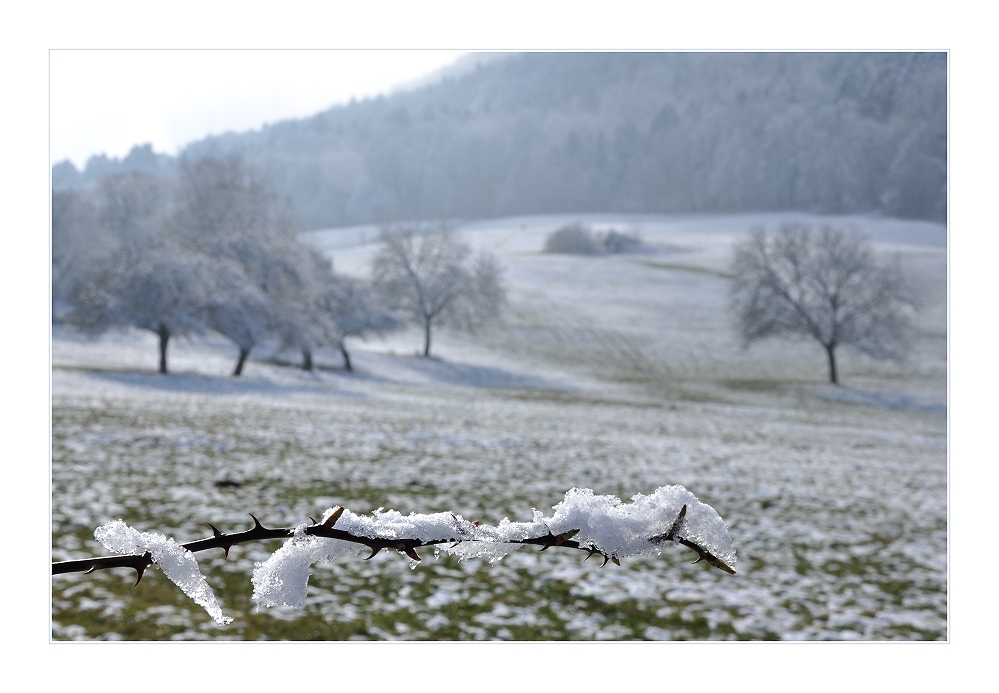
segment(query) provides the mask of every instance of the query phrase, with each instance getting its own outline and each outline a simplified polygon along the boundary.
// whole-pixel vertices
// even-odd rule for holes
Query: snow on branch
[[[483,557],[493,563],[523,544],[576,549],[603,556],[601,567],[609,561],[619,565],[622,558],[659,553],[668,542],[690,547],[706,563],[735,575],[736,553],[726,526],[719,514],[680,485],[662,486],[650,495],[637,494],[627,504],[612,495],[595,495],[591,489],[570,489],[549,518],[536,509],[530,522],[501,521],[497,526],[479,525],[451,512],[403,515],[394,510],[357,515],[343,507],[327,509],[319,522],[304,523],[292,528],[266,528],[252,515],[254,526],[247,531],[225,534],[209,523],[214,536],[182,545],[158,533],[140,532],[115,519],[94,531],[99,542],[118,555],[52,563],[52,575],[121,567],[133,568],[137,573],[136,586],[148,566],[154,564],[221,625],[229,623],[192,554],[219,547],[227,554],[230,547],[247,542],[284,538],[288,541],[266,561],[256,564],[252,578],[254,602],[263,607],[284,605],[303,608],[312,564],[370,551],[365,561],[386,548],[408,556],[412,568],[421,560],[417,548],[435,546],[435,556],[442,552],[464,559]]]

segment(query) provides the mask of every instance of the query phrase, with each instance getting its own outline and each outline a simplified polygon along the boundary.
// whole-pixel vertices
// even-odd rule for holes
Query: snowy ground
[[[684,548],[604,567],[570,551],[519,549],[495,565],[427,554],[418,569],[390,552],[316,567],[305,609],[254,610],[249,575],[280,543],[235,547],[229,559],[199,553],[199,562],[234,624],[220,628],[162,575],[152,572],[134,590],[126,570],[53,577],[54,639],[738,639],[943,639],[947,634],[946,235],[942,225],[870,218],[822,219],[798,215],[744,215],[722,217],[536,217],[473,223],[462,228],[474,245],[497,253],[505,267],[511,302],[502,325],[468,335],[438,332],[432,359],[417,358],[421,335],[412,330],[354,346],[356,374],[342,373],[335,353],[318,355],[321,370],[308,374],[280,363],[295,356],[261,351],[238,380],[229,377],[236,353],[221,339],[172,344],[170,377],[157,375],[155,336],[131,332],[89,341],[56,328],[52,348],[53,560],[105,553],[93,539],[94,527],[119,517],[142,531],[163,531],[183,542],[207,536],[206,519],[227,532],[247,528],[251,511],[269,526],[292,526],[338,503],[360,514],[383,506],[407,513],[450,510],[480,521],[529,520],[534,506],[547,512],[574,486],[627,498],[668,483],[681,483],[725,518],[738,552],[737,577],[709,567]],[[924,288],[918,347],[905,365],[881,364],[843,352],[840,388],[826,385],[824,354],[811,343],[777,342],[740,350],[726,307],[730,242],[757,224],[773,225],[786,218],[857,225],[883,250],[900,253]],[[659,253],[596,257],[542,255],[545,234],[565,222],[582,218],[601,230],[637,231]],[[307,234],[333,255],[337,270],[364,276],[377,234],[369,228]]]

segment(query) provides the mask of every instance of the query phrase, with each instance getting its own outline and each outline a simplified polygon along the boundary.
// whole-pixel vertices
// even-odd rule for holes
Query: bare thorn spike
[[[600,567],[604,567],[610,559],[610,557],[606,555],[604,555],[604,559]]]
[[[317,524],[316,520],[311,516],[308,516],[313,526]]]
[[[135,568],[137,575],[136,579],[133,585],[133,587],[137,586],[141,580],[143,576],[145,568],[143,567],[137,567]]]
[[[381,549],[383,547],[372,547],[372,550],[370,555],[363,560],[369,560],[375,556]]]
[[[697,564],[698,563],[704,559],[704,557],[703,555],[699,555],[699,556],[691,565]]]
[[[418,562],[422,560],[415,550],[415,549],[408,547],[404,548],[404,553],[410,558]]]
[[[612,556],[611,559],[612,562],[616,565],[620,566],[621,564],[619,560],[616,556]]]
[[[98,566],[94,565],[96,566],[92,566],[83,574],[90,574],[96,571]]]
[[[208,522],[203,523],[207,525],[212,529],[213,533],[213,536],[217,538],[217,537],[222,536],[222,534],[213,524],[209,522]]]
[[[539,552],[542,552],[549,548],[549,545],[545,544],[547,545],[543,545]]]
[[[253,526],[252,530],[260,529],[263,530],[264,528],[257,518],[251,513],[248,513],[253,520],[254,522],[254,528]]]
[[[223,546],[224,556],[224,560],[228,560],[228,552],[231,547],[232,546]]]
[[[333,527],[345,511],[345,508],[339,505],[336,510],[321,524],[326,527]]]

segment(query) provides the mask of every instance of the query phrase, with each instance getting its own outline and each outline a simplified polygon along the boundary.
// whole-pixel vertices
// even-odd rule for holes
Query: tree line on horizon
[[[443,225],[429,230],[423,226],[385,227],[370,282],[336,273],[331,260],[301,241],[289,205],[273,192],[260,172],[237,156],[185,160],[175,181],[139,172],[105,177],[94,189],[53,191],[52,232],[53,319],[89,333],[129,327],[153,331],[159,337],[159,372],[168,373],[168,346],[172,337],[213,332],[228,338],[239,350],[233,376],[239,376],[253,347],[266,341],[301,353],[303,369],[312,370],[314,351],[325,346],[340,351],[347,371],[353,369],[345,339],[385,333],[413,321],[425,329],[424,355],[429,357],[431,324],[469,327],[496,316],[505,298],[498,265],[492,256],[481,254],[473,259],[470,247]]]
[[[148,146],[138,146],[122,160],[95,155],[81,172],[65,161],[52,168],[54,189],[80,188],[114,173],[141,171],[167,177],[179,176],[181,159],[237,154],[267,174],[277,193],[291,200],[293,218],[302,230],[413,219],[480,218],[525,214],[606,212],[635,213],[704,213],[795,210],[834,214],[875,212],[898,217],[945,220],[947,192],[947,57],[945,53],[839,53],[514,53],[465,73],[418,89],[335,107],[311,117],[274,123],[256,131],[211,136],[187,146],[177,158],[156,153]]]

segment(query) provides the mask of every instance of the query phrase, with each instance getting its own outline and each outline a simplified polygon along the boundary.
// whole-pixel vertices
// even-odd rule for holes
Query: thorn
[[[141,580],[143,576],[146,566],[139,567],[135,567],[137,574],[136,581],[133,583],[133,587],[137,586]],[[143,555],[148,558],[152,558],[148,551]]]
[[[383,547],[372,547],[372,551],[370,555],[363,560],[369,560],[375,556],[381,549]]]
[[[604,560],[600,567],[604,567],[607,563],[609,561],[610,557],[606,555],[604,555]]]
[[[209,522],[204,522],[213,530],[213,538],[218,538],[224,536],[213,524]],[[224,560],[228,560],[228,551],[231,546],[222,546],[224,553]]]
[[[323,526],[327,527],[332,528],[342,515],[346,508],[339,505],[336,510],[323,522]]]
[[[255,527],[251,528],[251,531],[258,529],[258,528],[262,530],[265,529],[259,521],[252,513],[248,513],[253,520],[254,522],[254,526]]]
[[[584,561],[588,560],[596,551],[592,549],[590,549],[588,550],[588,554],[584,560]]]
[[[308,516],[313,526],[317,524],[315,519],[311,516]]]
[[[699,555],[699,556],[691,565],[697,564],[698,563],[704,559],[704,557],[703,555]]]
[[[612,556],[611,559],[612,562],[617,565],[620,566],[621,564],[619,560],[616,556]]]
[[[96,566],[92,566],[83,574],[90,574],[96,571],[97,570],[97,566],[95,565]]]
[[[681,519],[684,518],[687,510],[687,506],[685,503],[682,507],[677,519]]]
[[[418,562],[422,560],[415,550],[414,548],[409,547],[405,547],[403,550],[406,555],[410,558]]]
[[[542,552],[546,550],[551,545],[546,545],[548,544],[544,545],[543,545],[539,552]]]

